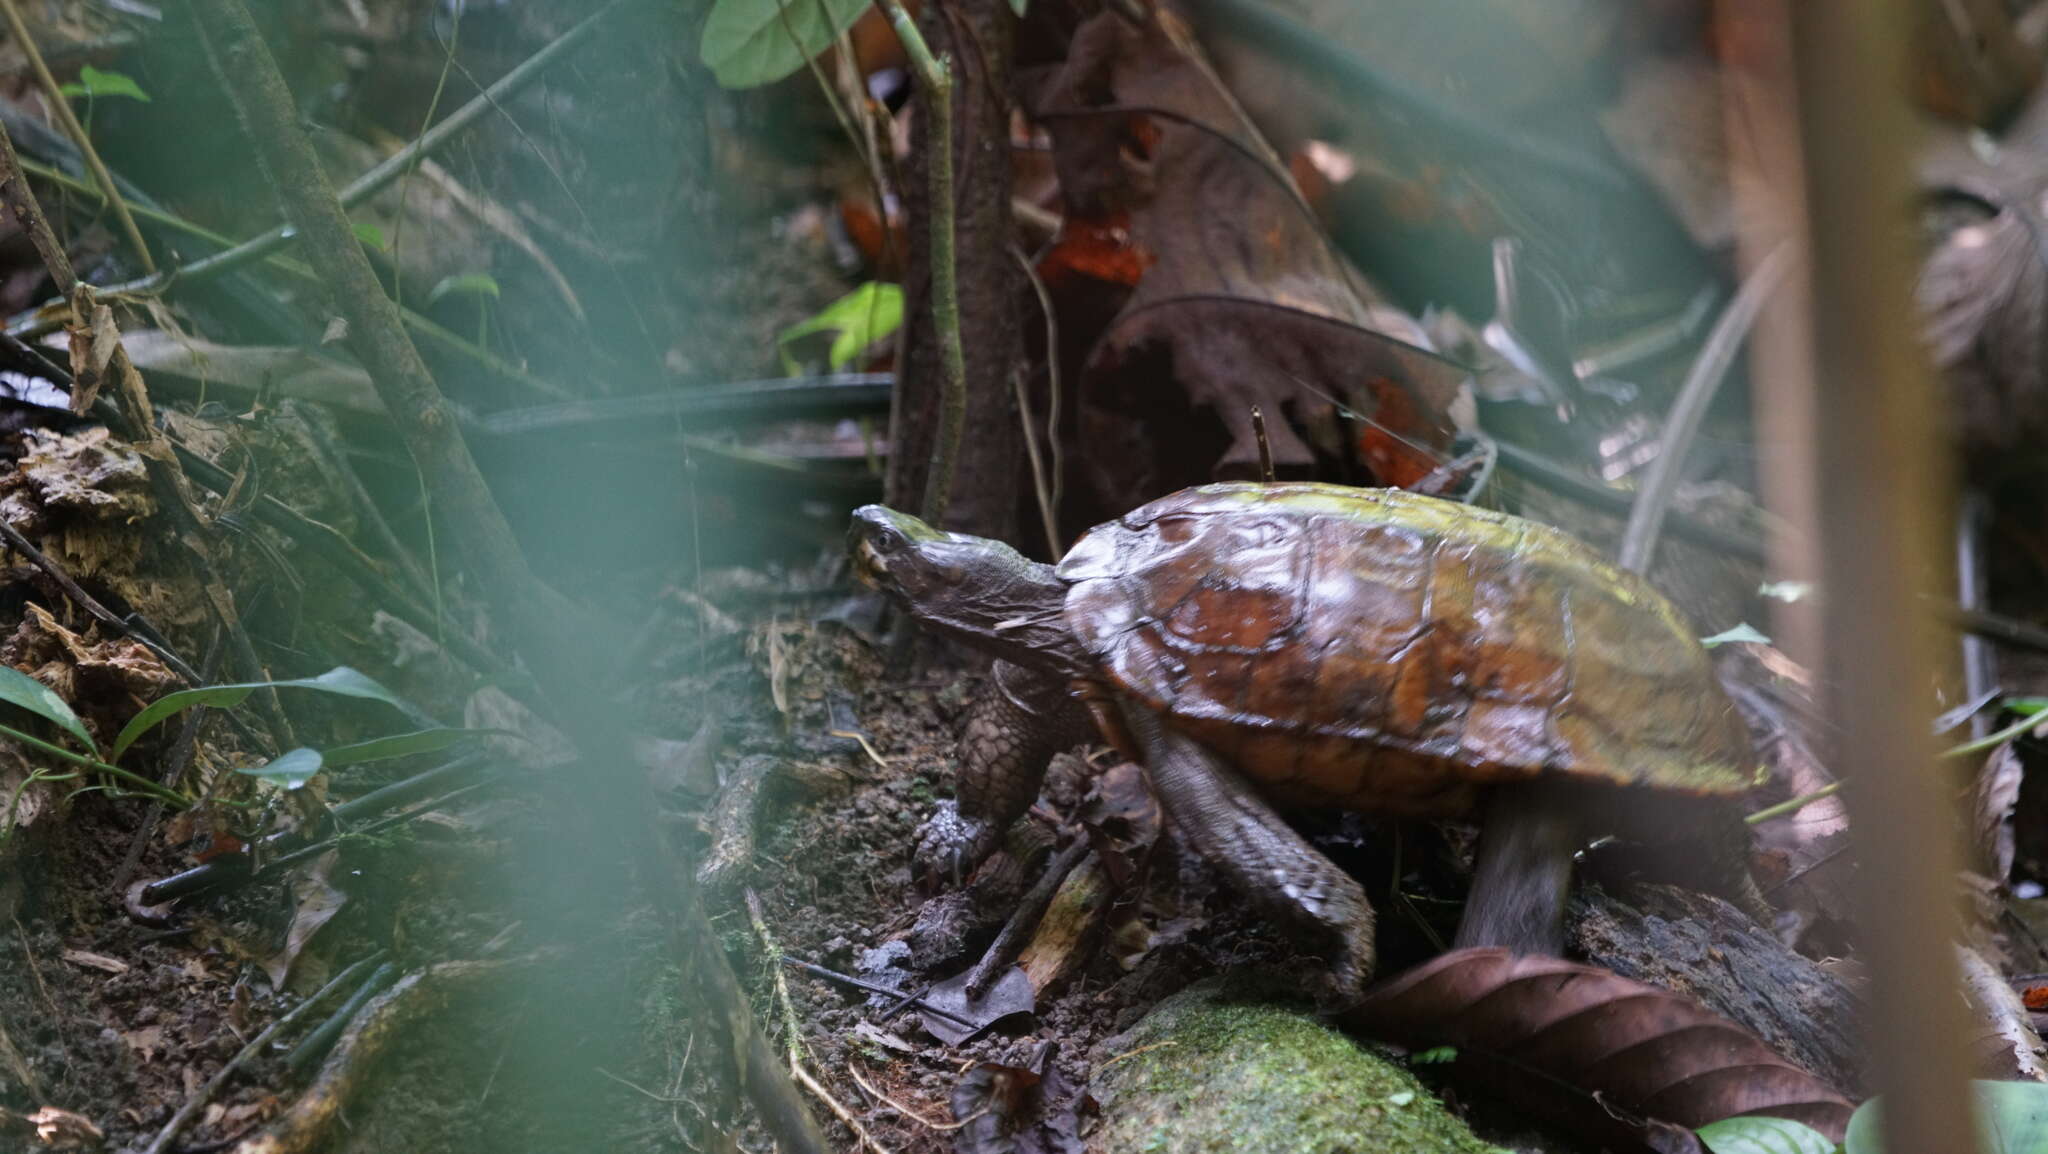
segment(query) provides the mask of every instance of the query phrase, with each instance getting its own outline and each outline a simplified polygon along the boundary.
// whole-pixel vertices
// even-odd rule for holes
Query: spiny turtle
[[[1089,738],[1091,707],[1106,734],[1140,761],[1181,836],[1232,883],[1326,950],[1337,992],[1355,991],[1372,972],[1372,912],[1362,888],[1281,820],[1274,806],[1331,806],[1392,815],[1458,816],[1492,790],[1481,861],[1458,941],[1557,953],[1570,864],[1586,806],[1631,787],[1694,797],[1735,797],[1756,780],[1748,731],[1717,683],[1702,645],[1664,596],[1561,531],[1513,516],[1398,490],[1233,482],[1185,489],[1089,531],[1056,566],[1030,561],[1000,542],[943,532],[877,504],[855,512],[849,543],[857,570],[921,622],[997,657],[988,692],[974,703],[961,739],[957,795],[922,828],[915,858],[922,872],[955,875],[980,862],[1037,796],[1050,755]]]

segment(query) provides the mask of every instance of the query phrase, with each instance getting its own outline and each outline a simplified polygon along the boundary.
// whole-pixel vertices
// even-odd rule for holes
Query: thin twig
[[[783,954],[780,960],[784,965],[873,994],[892,997],[903,997],[906,1004],[966,1026],[976,1025],[971,1019],[924,1001],[922,994],[905,995],[902,990],[870,982]]]
[[[147,245],[112,176],[95,149],[85,128],[79,121],[44,59],[20,14],[15,0],[0,0],[0,15],[4,15],[16,45],[23,53],[61,124],[76,146],[102,192],[106,204],[112,209],[137,257],[139,263],[148,274],[155,274],[157,269]]]
[[[1050,557],[1058,558],[1063,554],[1057,530],[1056,500],[1038,444],[1022,370],[1011,374],[1036,498],[1040,511]],[[1029,260],[1022,251],[1012,246],[1011,253],[1037,295],[1048,329],[1046,359],[1051,381],[1052,399],[1055,415],[1059,390],[1057,332],[1052,305],[1046,289]],[[1055,456],[1052,468],[1058,470],[1056,434],[1049,418],[1047,431]]]
[[[1704,342],[1663,426],[1661,449],[1649,467],[1634,504],[1617,553],[1618,566],[1637,573],[1647,572],[1654,557],[1657,538],[1678,485],[1693,438],[1761,310],[1787,280],[1796,254],[1791,243],[1782,243],[1752,270]]]
[[[1274,463],[1263,412],[1259,406],[1253,405],[1250,412],[1251,421],[1255,434],[1258,450],[1262,481],[1267,484],[1275,483],[1276,477]]]
[[[1011,916],[968,975],[965,984],[965,993],[970,1000],[979,999],[993,983],[998,973],[1010,965],[1035,933],[1064,881],[1093,850],[1088,838],[1078,838],[1047,863],[1045,872],[1017,902]]]
[[[224,1064],[216,1074],[198,1089],[161,1129],[141,1154],[162,1154],[177,1135],[205,1106],[237,1070],[261,1052],[273,1038],[345,985],[362,969],[380,960],[385,952],[381,950],[346,967],[310,997],[273,1022]]]
[[[914,1110],[871,1085],[861,1074],[857,1065],[849,1062],[846,1067],[849,1075],[863,1091],[928,1129],[937,1132],[948,1132],[955,1131],[990,1113],[993,1105],[986,1105],[965,1118],[949,1123],[939,1123],[928,1120]]]
[[[793,1066],[792,1073],[797,1082],[809,1090],[825,1104],[856,1136],[860,1143],[879,1154],[891,1154],[890,1150],[873,1137],[855,1116],[842,1104],[804,1067]]]
[[[954,232],[954,192],[951,66],[947,56],[935,57],[900,0],[881,0],[882,6],[919,76],[926,98],[930,210],[929,278],[933,324],[939,341],[942,376],[941,404],[920,513],[929,524],[940,524],[949,501],[953,474],[966,418],[967,402],[964,357],[961,335]]]
[[[797,1017],[783,969],[778,966],[772,969],[774,998],[784,1023],[786,1060],[791,1076],[823,1102],[865,1144],[880,1154],[888,1154],[887,1150],[873,1139],[856,1117],[824,1086],[815,1079],[803,1062],[802,1026]],[[768,958],[775,959],[783,956],[766,919],[759,897],[751,888],[743,894],[752,926]]]

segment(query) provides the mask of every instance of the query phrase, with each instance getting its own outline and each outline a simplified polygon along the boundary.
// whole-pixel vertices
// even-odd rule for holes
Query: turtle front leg
[[[1063,682],[1005,662],[996,663],[988,686],[972,705],[957,746],[956,801],[940,803],[934,815],[919,829],[913,871],[923,879],[951,878],[956,885],[996,849],[1009,826],[1027,811],[1039,793],[1051,756],[1087,740],[1091,725],[1083,708],[1071,698]]]
[[[1457,948],[1499,946],[1519,954],[1559,956],[1563,953],[1566,909],[1575,854],[1582,842],[1578,795],[1553,783],[1534,782],[1495,786],[1486,802],[1474,877],[1453,945]]]
[[[1185,841],[1238,891],[1270,911],[1330,965],[1328,1001],[1340,1005],[1356,1000],[1374,969],[1374,913],[1360,884],[1311,846],[1222,758],[1196,741],[1168,728],[1155,713],[1127,702],[1120,711],[1127,729],[1144,754],[1144,763],[1162,805]]]

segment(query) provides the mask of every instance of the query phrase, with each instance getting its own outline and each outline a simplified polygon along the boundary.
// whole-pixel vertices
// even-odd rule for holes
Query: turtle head
[[[1050,565],[1032,561],[1001,541],[942,531],[913,516],[879,505],[868,505],[854,512],[848,538],[849,555],[857,575],[923,623],[1005,659],[1028,665],[1043,665],[1049,648],[1064,651],[1072,643],[1061,616],[1066,588]]]

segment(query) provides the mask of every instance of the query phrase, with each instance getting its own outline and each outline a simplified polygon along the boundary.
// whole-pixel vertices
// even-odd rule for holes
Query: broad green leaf
[[[1770,638],[1747,623],[1742,623],[1720,633],[1701,639],[1701,644],[1710,649],[1722,644],[1738,642],[1769,644]]]
[[[261,766],[239,769],[237,773],[269,780],[288,791],[301,788],[322,770],[323,756],[318,750],[301,747],[289,751]]]
[[[1712,1154],[1834,1154],[1835,1144],[1825,1136],[1803,1124],[1792,1120],[1759,1116],[1743,1116],[1724,1119],[1702,1127],[1696,1132],[1701,1141]]]
[[[789,343],[811,334],[830,331],[836,333],[828,354],[829,366],[836,371],[844,367],[864,350],[893,333],[902,324],[904,301],[901,286],[870,281],[827,306],[816,315],[786,329],[777,336],[785,368],[794,374],[795,366],[786,350]]]
[[[510,735],[508,731],[489,729],[434,728],[410,733],[391,735],[326,750],[323,755],[326,766],[336,767],[440,750],[468,740],[476,740],[488,736]]]
[[[381,252],[389,249],[389,243],[383,231],[376,225],[363,222],[352,222],[351,226],[353,234],[362,243]]]
[[[725,88],[745,88],[771,83],[792,74],[809,58],[822,53],[840,33],[850,27],[867,7],[867,0],[716,0],[705,26],[699,50],[702,62],[713,69],[717,82]]]
[[[124,97],[147,103],[152,99],[131,76],[115,71],[104,71],[88,65],[81,68],[78,81],[62,84],[59,89],[65,96]]]
[[[1971,1083],[1977,1100],[1977,1116],[1984,1154],[2048,1154],[2048,1083],[1979,1080]],[[1843,1147],[1847,1154],[1878,1154],[1882,1153],[1880,1118],[1882,1100],[1874,1098],[1860,1106],[1849,1122]]]
[[[403,699],[356,670],[346,667],[337,667],[316,677],[275,682],[242,683],[195,688],[169,694],[148,705],[127,724],[116,738],[108,760],[117,760],[134,741],[168,718],[188,708],[201,705],[220,708],[233,708],[258,689],[307,689],[336,695],[380,701],[404,710]]]
[[[428,295],[426,304],[431,307],[449,295],[485,296],[496,298],[500,296],[500,285],[489,275],[482,272],[447,276],[437,283]]]
[[[40,682],[8,666],[0,665],[0,700],[20,707],[55,724],[81,741],[88,750],[98,753],[89,733],[74,712],[56,693]]]
[[[2000,702],[2002,707],[2023,717],[2035,716],[2048,707],[2048,698],[2034,696],[2009,697]]]

